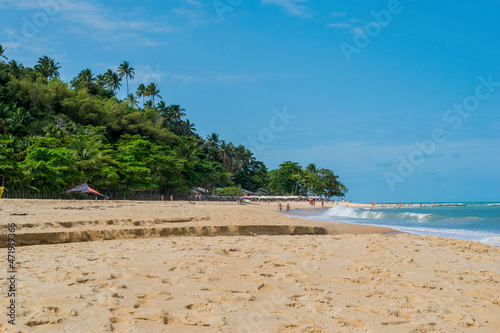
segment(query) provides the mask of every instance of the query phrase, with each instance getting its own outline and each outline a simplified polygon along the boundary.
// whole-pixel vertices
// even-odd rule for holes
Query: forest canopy
[[[0,44],[0,172],[6,179],[5,190],[47,193],[59,193],[86,181],[101,192],[123,194],[138,190],[145,190],[163,194],[188,195],[192,187],[200,187],[211,193],[241,193],[239,188],[254,192],[260,190],[270,195],[303,195],[344,196],[347,189],[333,172],[310,163],[305,169],[295,162],[284,162],[278,169],[269,171],[263,162],[257,160],[248,148],[221,139],[216,132],[203,138],[197,133],[195,125],[187,117],[188,112],[179,105],[168,105],[161,96],[160,86],[155,82],[139,85],[135,92],[129,92],[129,82],[134,79],[135,69],[125,60],[116,72],[110,69],[98,75],[86,67],[69,82],[59,80],[60,63],[46,56],[41,57],[32,68],[7,57],[6,50]],[[121,101],[116,96],[120,89],[126,89],[127,97]]]

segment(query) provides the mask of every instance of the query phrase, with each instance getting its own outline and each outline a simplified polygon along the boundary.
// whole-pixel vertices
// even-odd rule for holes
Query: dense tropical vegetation
[[[110,69],[98,75],[87,67],[68,83],[59,80],[61,64],[45,55],[31,68],[7,58],[6,49],[0,45],[0,173],[6,177],[6,191],[34,191],[48,193],[57,193],[85,182],[106,193],[129,193],[134,190],[146,190],[158,193],[188,194],[191,187],[201,187],[212,193],[217,187],[220,194],[239,193],[243,189],[252,191],[267,190],[267,194],[321,194],[329,196],[343,196],[347,190],[331,170],[317,168],[313,163],[304,169],[296,163],[285,162],[276,170],[268,171],[263,162],[257,161],[249,149],[220,139],[218,134],[214,133],[205,138],[199,136],[193,123],[188,120],[186,110],[179,105],[167,105],[162,99],[159,85],[155,82],[139,85],[135,93],[129,92],[129,81],[134,79],[135,71],[126,60],[118,68],[117,72]],[[127,96],[123,101],[116,97],[125,77]]]

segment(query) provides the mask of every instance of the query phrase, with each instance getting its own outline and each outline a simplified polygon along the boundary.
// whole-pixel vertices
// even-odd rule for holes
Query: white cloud
[[[276,5],[281,7],[291,15],[295,16],[304,17],[308,17],[312,16],[312,14],[308,7],[302,4],[309,0],[262,0],[262,4],[269,4]]]
[[[352,28],[352,25],[348,23],[342,22],[338,23],[327,24],[328,27],[339,28]]]
[[[34,17],[48,17],[46,24],[37,28],[35,36],[23,36],[21,28],[17,33],[11,30],[11,35],[15,34],[29,40],[29,44],[35,44],[40,42],[44,26],[56,23],[63,27],[60,33],[67,32],[74,34],[90,35],[96,40],[107,43],[114,43],[132,39],[138,42],[144,41],[146,46],[157,46],[163,43],[152,40],[152,35],[157,34],[172,33],[177,29],[169,25],[164,17],[157,17],[148,20],[131,18],[130,13],[121,13],[115,8],[103,5],[96,2],[86,1],[52,0],[48,1],[30,0],[4,0],[1,6],[15,8],[25,12],[23,22],[33,23]],[[187,1],[192,4],[196,4],[196,1]]]

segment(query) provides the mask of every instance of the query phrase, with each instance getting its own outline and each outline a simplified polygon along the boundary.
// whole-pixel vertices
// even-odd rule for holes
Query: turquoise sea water
[[[364,208],[351,208],[339,205],[332,208],[328,208],[312,210],[292,210],[292,216],[315,220],[384,226],[408,233],[422,235],[434,235],[451,238],[479,241],[483,243],[500,246],[500,203],[437,203],[434,207],[428,206],[420,208],[418,204],[411,207],[393,208],[379,208],[371,210]]]

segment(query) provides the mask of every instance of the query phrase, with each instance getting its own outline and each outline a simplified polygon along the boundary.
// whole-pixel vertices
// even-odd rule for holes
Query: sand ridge
[[[395,232],[388,228],[371,227],[306,220],[288,217],[284,212],[278,212],[276,203],[271,204],[237,205],[233,202],[199,202],[192,204],[185,202],[152,202],[47,200],[3,200],[0,215],[3,223],[0,224],[0,247],[6,247],[7,223],[15,222],[17,227],[17,246],[119,239],[148,238],[183,236],[223,236],[282,235],[317,235],[350,233],[354,234],[380,232]],[[310,208],[308,204],[292,202],[291,207]]]

